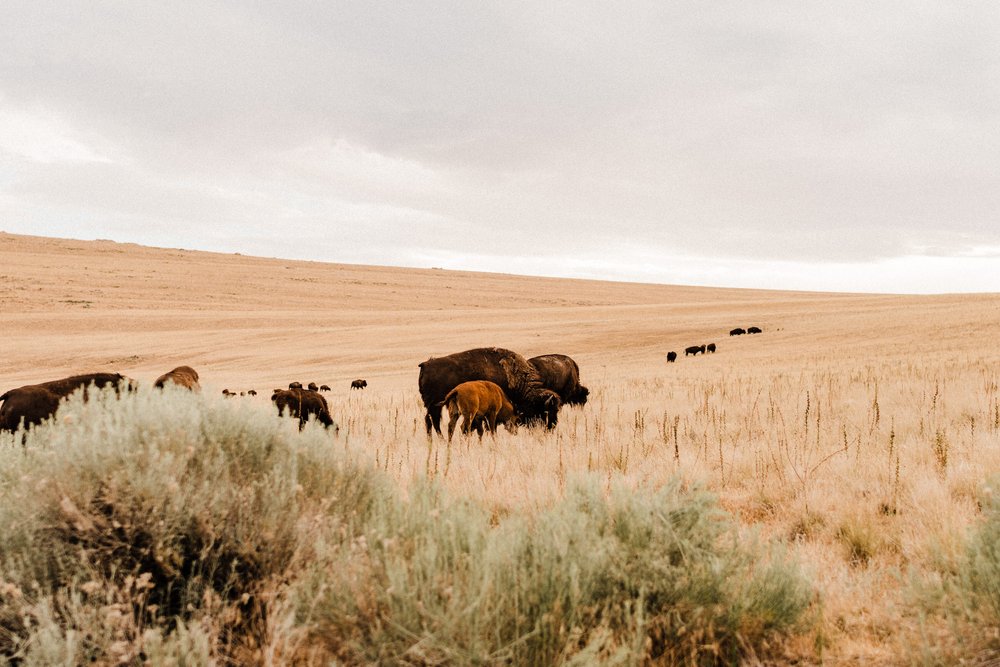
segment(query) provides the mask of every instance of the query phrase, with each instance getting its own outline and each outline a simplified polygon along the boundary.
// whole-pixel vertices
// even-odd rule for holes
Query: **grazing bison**
[[[287,410],[290,415],[299,420],[299,430],[303,429],[310,416],[315,416],[316,420],[326,427],[332,427],[339,430],[331,417],[328,405],[324,397],[317,392],[301,389],[276,390],[271,398],[281,415]]]
[[[324,384],[320,386],[320,391],[322,391],[326,392],[331,391],[331,389],[328,385]]]
[[[154,386],[157,388],[163,388],[168,381],[178,386],[183,387],[195,392],[200,392],[199,376],[197,372],[192,368],[188,366],[180,366],[162,375],[155,381]]]
[[[711,353],[715,353],[716,351],[716,345],[715,343],[711,343],[704,347],[706,347],[706,351]]]
[[[130,392],[134,387],[134,381],[117,373],[96,373],[75,376],[33,385],[28,385],[8,391],[0,396],[0,431],[15,431],[23,420],[25,428],[36,425],[55,414],[62,399],[70,395],[79,389],[94,385],[99,388],[113,386],[119,393],[122,388]]]
[[[308,390],[313,391],[318,391],[319,389],[318,385],[314,382],[310,382],[307,387]]]
[[[587,401],[590,389],[580,384],[578,363],[569,356],[560,354],[540,355],[527,360],[538,372],[544,387],[558,394],[563,404],[584,405]]]
[[[367,381],[363,379],[357,379],[351,382],[351,390],[357,389],[361,390],[367,387]]]
[[[225,397],[229,398],[230,397],[236,396],[236,392],[232,392],[227,388],[222,389],[222,393]]]
[[[747,333],[750,334],[757,334],[762,333],[762,329],[759,328],[755,326],[754,326],[747,328]]]
[[[301,383],[299,382],[291,382],[288,386],[289,389],[302,389],[303,387]]]
[[[459,416],[463,416],[462,433],[469,434],[474,427],[481,439],[483,432],[483,422],[495,438],[497,424],[505,424],[510,431],[516,428],[516,417],[512,404],[499,386],[490,381],[471,381],[460,384],[450,391],[440,405],[449,408],[448,438],[450,443]]]
[[[699,352],[704,354],[706,350],[706,346],[704,344],[699,346],[692,346],[685,348],[685,356],[691,355],[696,356]]]
[[[671,351],[667,353],[667,361],[672,363],[676,361],[677,355],[676,351]]]
[[[429,436],[434,429],[440,435],[441,403],[451,390],[460,384],[472,380],[488,380],[498,385],[510,399],[513,404],[520,423],[529,424],[543,421],[548,428],[553,428],[557,422],[561,400],[555,392],[545,389],[537,369],[518,353],[505,349],[492,347],[472,349],[442,357],[428,359],[419,365],[418,387],[426,409],[425,424]]]
[[[745,329],[741,328],[735,328],[729,332],[730,337],[731,336],[736,336],[746,334],[747,332]]]
[[[248,389],[247,394],[250,396],[256,396],[257,394],[257,392],[253,389],[249,390]]]

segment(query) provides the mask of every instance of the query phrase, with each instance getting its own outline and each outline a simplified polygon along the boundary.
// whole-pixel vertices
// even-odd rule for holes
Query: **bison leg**
[[[460,415],[459,411],[450,409],[449,412],[448,435],[448,441],[451,442],[455,428],[457,422]],[[428,434],[430,434],[430,430],[428,427]],[[463,423],[463,431],[465,426]]]
[[[427,413],[425,416],[425,424],[428,436],[431,436],[432,428],[440,435],[442,434],[440,423],[441,425],[442,410],[441,406],[431,405],[433,406],[427,407]]]

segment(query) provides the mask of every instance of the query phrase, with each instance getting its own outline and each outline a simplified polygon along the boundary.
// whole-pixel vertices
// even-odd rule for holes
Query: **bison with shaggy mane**
[[[299,420],[299,430],[303,429],[308,421],[310,416],[314,416],[318,422],[329,428],[339,429],[332,419],[327,402],[324,397],[317,392],[305,389],[292,389],[284,390],[276,389],[271,399],[280,414],[287,412],[290,416]]]
[[[164,388],[168,382],[195,392],[200,392],[199,375],[192,367],[186,365],[177,367],[170,371],[158,377],[154,383],[154,387],[159,388]]]
[[[513,403],[519,422],[523,424],[543,423],[549,428],[556,426],[561,400],[558,394],[545,388],[537,369],[522,356],[510,350],[490,347],[473,349],[441,357],[431,358],[419,365],[418,387],[426,409],[425,424],[429,436],[434,429],[439,435],[442,410],[441,403],[452,389],[465,381],[484,380],[497,384]]]
[[[588,401],[589,389],[580,383],[579,370],[577,362],[569,356],[561,354],[549,354],[529,358],[528,362],[534,366],[538,372],[545,388],[555,392],[564,404],[583,405]]]

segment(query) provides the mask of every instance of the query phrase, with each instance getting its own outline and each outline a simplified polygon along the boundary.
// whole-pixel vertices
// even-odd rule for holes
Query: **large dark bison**
[[[361,390],[366,388],[368,384],[365,379],[354,379],[351,384],[351,390],[357,389]]]
[[[134,387],[134,381],[118,373],[94,373],[75,376],[33,385],[28,385],[7,391],[0,398],[0,430],[15,431],[23,420],[25,427],[36,425],[55,414],[62,399],[79,389],[93,385],[99,388],[114,386],[118,392],[123,388],[130,392]]]
[[[690,346],[685,349],[685,356],[691,355],[695,356],[699,353],[705,354],[706,350],[706,346],[704,344],[699,346]]]
[[[516,417],[512,404],[499,386],[490,381],[471,381],[460,384],[450,391],[440,405],[447,407],[449,412],[448,435],[450,443],[459,417],[463,417],[462,432],[468,435],[474,427],[481,439],[484,421],[491,434],[495,437],[497,424],[505,424],[510,431],[516,428]]]
[[[757,334],[762,333],[762,329],[758,327],[754,326],[750,326],[752,327],[748,327],[747,332],[749,334]]]
[[[163,388],[169,382],[196,392],[200,392],[199,376],[197,372],[192,368],[188,366],[180,366],[162,375],[155,381],[154,386],[157,388]]]
[[[580,383],[578,363],[569,356],[561,354],[549,354],[537,356],[527,360],[538,372],[544,387],[558,394],[563,404],[584,405],[587,401],[589,389]]]
[[[675,351],[671,351],[667,353],[667,361],[672,363],[676,361],[677,357],[677,353]]]
[[[711,343],[704,347],[706,347],[706,351],[711,353],[715,353],[716,351],[716,345],[715,343]]]
[[[729,336],[734,336],[746,334],[747,332],[745,329],[741,328],[735,328],[729,332]]]
[[[553,428],[557,422],[561,400],[555,392],[545,389],[538,371],[522,356],[510,350],[491,347],[473,349],[441,357],[431,358],[419,365],[418,387],[426,409],[425,424],[429,436],[433,430],[441,434],[440,424],[442,408],[441,404],[450,391],[463,382],[474,380],[488,380],[498,385],[510,399],[520,422],[527,425],[542,422],[549,428]]]
[[[325,426],[337,428],[330,414],[328,405],[324,397],[317,392],[305,389],[290,389],[286,390],[276,390],[271,398],[280,414],[282,414],[287,410],[290,415],[299,420],[299,430],[303,429],[310,416],[315,416],[316,420]]]

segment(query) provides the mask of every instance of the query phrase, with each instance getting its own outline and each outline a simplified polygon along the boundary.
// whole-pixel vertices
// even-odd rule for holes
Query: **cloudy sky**
[[[896,292],[1000,291],[1000,6],[993,2],[801,2],[400,2],[132,2],[7,0],[0,31],[0,231],[320,260],[721,286]]]

